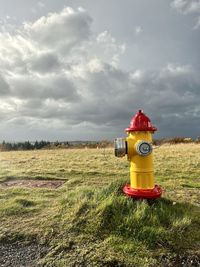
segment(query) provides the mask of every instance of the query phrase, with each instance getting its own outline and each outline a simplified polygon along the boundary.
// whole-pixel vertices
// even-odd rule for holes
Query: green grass
[[[189,265],[193,261],[195,265],[199,259],[200,221],[199,197],[200,167],[200,145],[185,144],[181,145],[162,146],[154,151],[155,173],[156,180],[165,190],[162,199],[149,203],[145,201],[137,201],[124,197],[121,191],[121,186],[129,180],[129,164],[125,158],[115,158],[111,149],[87,150],[61,150],[18,152],[1,152],[0,157],[0,182],[12,179],[60,179],[65,180],[64,185],[56,190],[41,188],[0,188],[0,244],[14,243],[19,240],[26,244],[33,242],[46,249],[46,253],[42,254],[35,264],[43,266],[137,266],[141,267],[166,266],[179,266],[183,262]]]

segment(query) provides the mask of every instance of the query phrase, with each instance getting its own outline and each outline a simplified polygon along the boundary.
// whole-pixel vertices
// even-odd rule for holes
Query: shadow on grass
[[[75,216],[74,221],[73,230],[80,230],[82,224],[83,228],[82,230],[93,234],[99,238],[102,239],[112,236],[120,237],[124,240],[135,242],[140,242],[150,249],[162,247],[174,251],[178,251],[195,246],[197,244],[198,228],[199,220],[197,214],[199,211],[198,207],[188,203],[178,203],[165,198],[158,199],[154,201],[149,202],[145,200],[134,200],[123,195],[121,188],[121,183],[114,183],[93,195],[92,198],[83,197],[84,201],[80,202],[79,208]]]
[[[122,185],[127,182],[123,180],[106,186],[100,190],[95,187],[87,186],[74,187],[74,190],[67,190],[58,200],[58,212],[52,220],[52,224],[47,224],[44,228],[45,231],[49,231],[48,236],[39,238],[46,240],[49,253],[42,259],[50,266],[57,266],[63,262],[67,266],[78,261],[88,267],[92,263],[96,266],[180,266],[182,261],[188,262],[191,260],[198,262],[198,256],[195,255],[195,247],[197,247],[199,234],[199,218],[197,215],[199,208],[188,203],[184,203],[174,202],[165,198],[158,199],[150,203],[145,200],[135,200],[125,197],[122,191]],[[32,199],[20,196],[7,203],[7,216],[22,216],[26,214],[29,216],[37,207],[36,202]],[[72,240],[74,245],[66,249],[66,246],[62,247],[69,239]],[[16,236],[14,240],[19,240],[20,236]],[[50,214],[47,220],[54,215]],[[164,264],[159,265],[159,261]],[[51,229],[55,229],[52,233]],[[8,237],[8,233],[4,234]]]
[[[112,184],[98,191],[85,190],[74,192],[74,196],[76,200],[75,204],[74,215],[70,232],[77,236],[81,235],[86,239],[92,238],[98,246],[94,251],[95,256],[100,258],[103,253],[105,259],[104,263],[106,267],[107,261],[112,267],[112,262],[125,263],[125,266],[146,266],[180,266],[182,260],[186,262],[195,259],[196,263],[199,259],[195,252],[198,245],[199,229],[200,220],[198,216],[199,209],[197,206],[187,203],[175,202],[165,198],[161,198],[151,202],[144,200],[135,200],[125,197],[122,191],[122,185],[126,182],[123,180]],[[159,261],[165,264],[158,265]],[[173,262],[174,265],[165,265]]]

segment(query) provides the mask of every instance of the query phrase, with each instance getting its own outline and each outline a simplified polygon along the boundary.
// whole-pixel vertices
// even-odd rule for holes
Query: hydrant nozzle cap
[[[158,129],[152,125],[150,119],[144,114],[142,110],[139,110],[131,120],[130,125],[131,126],[125,129],[126,132],[137,131],[149,131],[154,132]]]

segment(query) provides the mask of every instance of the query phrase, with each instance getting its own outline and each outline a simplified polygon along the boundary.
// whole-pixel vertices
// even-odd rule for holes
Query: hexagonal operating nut
[[[140,141],[140,142],[136,144],[136,150],[138,154],[142,156],[146,156],[152,153],[152,146],[149,142],[145,141]]]

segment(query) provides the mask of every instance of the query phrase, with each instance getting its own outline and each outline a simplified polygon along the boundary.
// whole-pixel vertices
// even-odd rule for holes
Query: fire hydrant
[[[140,109],[132,119],[130,123],[130,127],[126,128],[125,130],[128,135],[128,138],[115,138],[115,156],[120,157],[124,157],[127,153],[127,158],[130,162],[130,184],[126,184],[123,188],[123,192],[128,196],[134,198],[154,199],[160,197],[162,193],[162,190],[160,186],[154,184],[154,174],[153,161],[152,134],[158,129],[152,125],[150,119]]]

